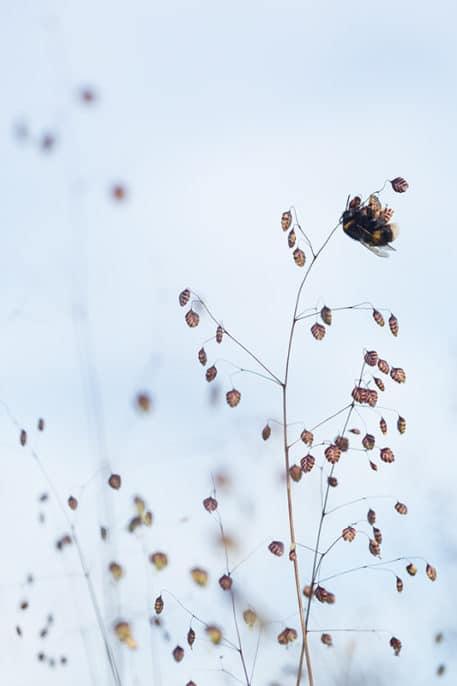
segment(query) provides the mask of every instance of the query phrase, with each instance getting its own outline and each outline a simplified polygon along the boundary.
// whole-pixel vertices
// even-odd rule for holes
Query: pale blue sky
[[[278,371],[282,370],[288,324],[299,274],[290,257],[278,222],[282,211],[293,204],[316,245],[338,220],[349,193],[366,195],[393,176],[404,175],[412,186],[406,195],[385,194],[401,228],[396,252],[389,261],[377,259],[338,232],[310,282],[304,306],[350,304],[367,299],[398,314],[401,330],[398,341],[373,325],[368,312],[342,314],[319,348],[305,329],[297,337],[293,419],[314,422],[345,404],[364,347],[375,348],[407,370],[408,382],[388,398],[408,419],[408,434],[396,440],[397,463],[376,476],[353,465],[347,497],[375,493],[392,493],[410,503],[411,518],[399,522],[387,508],[383,528],[391,541],[390,558],[402,553],[429,556],[439,566],[440,584],[417,579],[398,600],[381,574],[376,576],[381,601],[370,625],[397,630],[406,643],[403,659],[394,661],[383,637],[358,637],[353,670],[366,668],[370,654],[396,682],[411,672],[428,684],[440,659],[431,642],[435,630],[452,627],[453,612],[446,616],[455,566],[453,484],[457,474],[451,449],[455,416],[454,231],[456,79],[455,3],[277,2],[97,2],[18,2],[0,4],[0,68],[3,98],[0,113],[1,189],[0,313],[2,366],[0,396],[21,425],[31,429],[42,414],[49,429],[33,441],[63,498],[91,479],[98,462],[93,424],[88,423],[71,311],[88,293],[93,359],[100,382],[108,450],[113,465],[125,476],[125,491],[112,500],[120,530],[130,511],[129,494],[140,491],[156,513],[157,524],[146,547],[170,546],[178,569],[171,567],[165,585],[179,588],[188,565],[224,565],[204,540],[211,530],[198,504],[210,489],[209,472],[223,461],[237,477],[237,497],[226,502],[227,529],[243,531],[245,552],[269,536],[286,537],[285,506],[274,477],[281,468],[279,441],[259,446],[258,433],[267,417],[280,415],[276,391],[248,377],[235,377],[244,395],[239,410],[207,409],[207,390],[195,353],[212,329],[188,331],[176,295],[186,285],[205,296],[218,318]],[[90,683],[78,627],[84,625],[95,642],[91,611],[80,581],[45,582],[36,593],[37,614],[28,619],[34,642],[37,622],[52,602],[61,609],[55,643],[70,651],[72,667],[53,675],[35,667],[35,647],[14,635],[17,596],[9,592],[31,567],[44,577],[57,571],[51,544],[65,526],[55,509],[44,532],[36,524],[36,497],[46,487],[18,444],[16,428],[6,414],[1,417],[3,470],[1,534],[7,554],[2,569],[5,610],[1,630],[5,656],[1,670],[11,685],[42,684]],[[190,670],[218,666],[218,660],[205,650],[169,671],[168,654],[160,660],[164,685],[225,683],[221,675]],[[352,602],[340,600],[331,626],[360,625],[372,610],[373,581],[363,577],[347,579]],[[93,481],[79,517],[96,572],[99,547],[92,535],[103,480]],[[136,579],[143,567],[135,562],[121,593],[120,613],[133,606],[139,618],[146,591]],[[265,588],[281,595],[279,618],[293,613],[289,567],[283,563],[284,584],[279,583],[268,558]],[[125,666],[126,684],[154,683],[146,649]],[[149,420],[139,420],[131,409],[132,395],[139,387],[151,388],[157,408]],[[128,185],[128,202],[115,207],[107,191],[116,180]],[[329,661],[332,676],[344,664],[349,638],[345,635]],[[43,156],[34,143],[48,129],[57,135],[55,151]],[[248,589],[256,594],[252,576],[263,571],[266,559],[254,557],[253,566],[243,568]],[[91,108],[78,103],[78,89],[88,83],[100,97]],[[142,545],[119,537],[122,554],[136,560]],[[210,612],[212,601],[188,589],[185,600]],[[12,132],[19,121],[28,125],[30,138],[19,144]],[[258,683],[272,674],[265,650]],[[242,359],[228,346],[216,355],[238,362]],[[75,617],[70,598],[77,596],[83,617]],[[76,560],[69,555],[64,572],[77,571]],[[275,647],[272,660],[281,665],[285,652]],[[224,387],[231,383],[229,366],[220,376]],[[301,504],[303,521],[309,516],[307,500]],[[155,593],[161,582],[155,576],[149,594]],[[176,623],[188,621],[173,609]],[[183,639],[177,628],[171,642]],[[138,632],[148,633],[138,618]]]

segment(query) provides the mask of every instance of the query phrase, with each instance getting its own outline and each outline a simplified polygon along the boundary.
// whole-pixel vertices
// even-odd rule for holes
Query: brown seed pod
[[[409,563],[406,567],[406,569],[407,573],[411,576],[415,576],[417,572],[417,568],[413,563]]]
[[[402,515],[406,515],[408,513],[408,509],[406,505],[405,504],[398,501],[397,502],[394,507],[397,512]]]
[[[341,451],[336,445],[332,444],[325,449],[324,454],[328,462],[332,464],[334,464],[338,462],[341,456]]]
[[[368,389],[368,393],[367,402],[369,406],[374,407],[376,406],[378,399],[378,395],[376,391],[374,390]]]
[[[376,366],[376,365],[378,361],[378,353],[375,351],[367,351],[364,356],[365,363],[370,366]]]
[[[68,499],[68,505],[72,510],[76,510],[78,506],[78,502],[77,499],[72,496],[71,495]]]
[[[27,442],[27,433],[23,428],[20,433],[20,444],[21,446],[25,446]]]
[[[45,422],[43,418],[39,418],[38,420],[37,427],[39,431],[43,431],[45,427]]]
[[[118,581],[123,575],[123,569],[121,565],[115,562],[111,562],[109,565],[109,570],[112,575],[114,580]]]
[[[164,603],[163,599],[161,595],[160,595],[156,597],[154,604],[154,609],[156,614],[158,615],[162,613],[164,607]]]
[[[248,609],[243,612],[243,618],[245,622],[250,628],[254,627],[255,624],[257,620],[257,615],[255,611],[251,609]]]
[[[362,440],[362,444],[365,449],[367,450],[371,450],[374,448],[375,444],[375,438],[374,436],[370,434],[366,434]]]
[[[108,536],[108,530],[106,527],[102,526],[100,528],[100,535],[102,540],[105,541],[107,540]]]
[[[372,555],[378,557],[380,557],[380,553],[381,551],[379,542],[378,544],[374,539],[370,539],[369,544],[369,550]]]
[[[382,543],[382,533],[380,529],[375,527],[373,527],[373,535],[374,539],[377,543],[381,545]]]
[[[355,386],[352,392],[352,396],[355,401],[361,403],[367,403],[368,401],[368,389],[364,388],[360,386]]]
[[[153,515],[151,511],[146,511],[142,516],[142,523],[146,526],[148,527],[152,525],[153,521]]]
[[[189,302],[191,295],[191,291],[187,288],[180,292],[180,293],[178,298],[180,306],[183,307]]]
[[[323,587],[318,585],[315,590],[314,594],[317,600],[322,603],[328,602],[328,591]]]
[[[207,364],[207,356],[206,352],[203,347],[198,351],[198,359],[201,365],[204,366]]]
[[[300,466],[296,464],[294,464],[289,468],[289,472],[291,479],[295,482],[299,482],[301,479],[303,474],[302,470]]]
[[[283,231],[288,231],[292,223],[292,215],[290,211],[286,211],[282,213],[281,220],[281,227]]]
[[[228,405],[232,408],[236,407],[239,403],[241,398],[241,393],[237,390],[233,388],[233,389],[227,392],[226,395],[226,401]]]
[[[115,490],[119,490],[121,486],[121,476],[117,474],[111,474],[108,480],[108,483],[111,488]]]
[[[322,633],[321,636],[321,641],[323,644],[329,646],[330,648],[333,644],[332,638],[330,634],[326,633]]]
[[[223,327],[220,324],[217,328],[216,333],[216,341],[219,345],[222,342],[224,331]]]
[[[392,637],[390,640],[390,646],[393,648],[395,656],[398,656],[401,650],[402,645],[400,640],[396,637]]]
[[[404,585],[402,580],[400,577],[396,576],[396,588],[397,592],[401,593],[403,591]]]
[[[158,571],[160,571],[165,568],[168,564],[168,557],[165,553],[161,552],[155,552],[149,556],[150,562],[155,566]]]
[[[284,551],[284,545],[282,542],[278,541],[273,541],[269,544],[268,548],[273,555],[278,556],[278,557],[283,555]]]
[[[398,320],[392,313],[388,321],[389,323],[389,327],[392,334],[396,337],[398,334],[399,327]]]
[[[355,539],[356,535],[356,530],[351,526],[349,526],[344,529],[342,533],[342,537],[344,541],[351,542]]]
[[[385,435],[387,432],[387,425],[386,421],[382,416],[379,423],[379,424],[381,432]]]
[[[192,648],[193,644],[194,644],[196,636],[195,631],[191,628],[189,628],[187,635],[187,641],[188,645]]]
[[[133,649],[137,649],[137,644],[132,635],[131,628],[129,623],[125,621],[119,621],[114,625],[114,630],[118,638],[121,642],[126,644],[129,648]]]
[[[191,570],[191,576],[194,582],[199,586],[204,587],[207,585],[209,576],[207,571],[201,568],[196,567]]]
[[[378,468],[377,464],[372,461],[369,461],[370,467],[373,471],[377,471],[378,469]]]
[[[337,487],[338,483],[337,478],[333,476],[329,476],[327,480],[328,485],[331,487]]]
[[[264,441],[268,440],[270,438],[271,434],[271,428],[268,423],[267,423],[263,429],[262,430],[262,437]]]
[[[289,560],[293,562],[294,561],[297,559],[296,550],[296,546],[294,545],[292,545],[289,551]]]
[[[404,417],[399,416],[397,422],[397,428],[400,434],[404,434],[406,430],[406,421]]]
[[[300,462],[301,468],[304,473],[307,473],[311,471],[314,466],[315,462],[315,458],[310,454],[308,454],[302,458]]]
[[[378,368],[382,373],[387,374],[389,373],[390,367],[387,361],[382,359],[379,359],[377,364]]]
[[[205,627],[205,632],[208,636],[211,642],[216,645],[220,644],[222,639],[222,631],[217,627],[213,625],[212,625]]]
[[[225,574],[219,578],[218,582],[220,586],[224,591],[228,591],[232,589],[233,582],[232,578],[229,575]]]
[[[385,390],[385,386],[383,380],[377,377],[373,377],[374,381],[376,385],[380,391],[384,391]]]
[[[198,326],[200,319],[200,317],[198,313],[191,309],[186,313],[185,318],[185,320],[188,325],[190,328],[194,328]]]
[[[297,632],[295,629],[287,627],[278,635],[277,639],[279,644],[286,645],[296,640],[297,638]]]
[[[390,181],[390,182],[394,191],[398,193],[402,193],[407,191],[406,190],[410,187],[409,186],[408,182],[403,178],[401,177],[397,177]]]
[[[218,502],[215,498],[210,496],[210,497],[205,498],[203,501],[203,505],[205,509],[206,510],[211,513],[215,511],[216,510],[218,506]]]
[[[183,660],[184,656],[184,650],[180,645],[176,646],[172,652],[173,658],[174,658],[176,662],[180,662]]]
[[[369,508],[367,515],[367,519],[368,523],[372,526],[375,524],[376,520],[376,514],[374,510],[370,509]]]
[[[327,597],[325,602],[328,604],[334,604],[335,602],[335,594],[330,592],[327,592]]]
[[[300,436],[301,440],[306,444],[310,446],[312,445],[314,437],[312,432],[305,429],[306,430],[303,430]]]
[[[360,429],[356,428],[353,428],[349,429],[349,432],[355,435],[360,435],[361,432]]]
[[[390,373],[391,378],[398,383],[405,383],[406,379],[406,375],[403,369],[401,368],[396,368],[392,367]]]
[[[388,463],[392,463],[395,459],[394,453],[393,452],[390,448],[386,447],[380,450],[380,459],[385,462]]]
[[[113,185],[111,189],[111,194],[112,198],[118,202],[120,202],[126,199],[127,192],[126,187],[122,184],[118,183],[118,184]]]
[[[135,404],[137,409],[145,413],[149,412],[151,408],[151,399],[150,395],[146,392],[139,392],[136,396],[135,400]]]
[[[293,252],[293,257],[295,262],[297,266],[302,267],[304,266],[306,260],[305,253],[300,248],[296,248]]]
[[[217,374],[217,368],[213,365],[207,369],[205,375],[207,382],[211,382],[212,381],[216,378]]]
[[[445,672],[446,671],[446,667],[444,664],[440,664],[437,668],[436,673],[438,676],[442,676]]]
[[[306,585],[303,589],[303,595],[308,598],[310,598],[312,594],[312,589],[310,585]]]
[[[342,452],[346,452],[349,448],[349,442],[347,438],[343,436],[337,436],[335,440],[335,444]]]
[[[382,315],[378,310],[374,309],[373,310],[372,315],[375,321],[379,326],[384,327],[385,323],[385,321]]]
[[[437,573],[436,568],[431,565],[428,562],[426,565],[426,574],[428,578],[432,581],[435,581],[437,577]]]
[[[313,336],[316,340],[322,340],[326,334],[326,330],[324,326],[316,322],[312,325],[310,330]]]
[[[294,229],[293,229],[289,232],[288,237],[288,244],[289,248],[293,248],[295,246],[296,242],[296,235]]]
[[[325,306],[320,310],[320,315],[325,324],[329,326],[332,324],[332,311],[329,307]]]

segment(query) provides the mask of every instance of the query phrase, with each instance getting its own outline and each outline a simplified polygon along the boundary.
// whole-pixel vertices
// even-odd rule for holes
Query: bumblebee
[[[377,196],[371,195],[366,204],[362,204],[361,198],[357,196],[350,201],[341,219],[344,232],[349,236],[380,257],[388,257],[390,252],[396,250],[389,244],[396,239],[399,233],[398,225],[390,222],[393,215],[393,210],[387,207],[383,208]]]

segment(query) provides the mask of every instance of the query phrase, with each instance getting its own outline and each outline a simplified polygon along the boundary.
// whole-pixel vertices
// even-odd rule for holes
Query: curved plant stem
[[[339,222],[330,233],[316,253],[313,252],[313,258],[302,280],[297,292],[288,341],[285,365],[284,381],[282,385],[283,393],[283,404],[282,413],[286,483],[288,513],[290,536],[290,549],[293,566],[296,591],[302,636],[302,645],[298,667],[296,685],[300,686],[302,678],[304,659],[306,664],[309,686],[314,686],[314,681],[309,650],[307,626],[309,612],[305,615],[302,597],[299,569],[296,549],[297,545],[296,539],[291,486],[288,431],[287,424],[287,394],[292,347],[296,325],[298,320],[298,312],[302,291],[315,263],[338,228]]]

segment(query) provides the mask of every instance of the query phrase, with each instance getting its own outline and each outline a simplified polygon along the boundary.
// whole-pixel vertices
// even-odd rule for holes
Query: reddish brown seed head
[[[353,428],[349,429],[349,432],[355,435],[360,435],[361,432],[360,429],[356,428]]]
[[[376,391],[371,389],[368,389],[368,393],[367,402],[370,407],[375,407],[377,403],[378,399],[378,395]]]
[[[398,513],[402,515],[406,515],[408,513],[408,509],[406,505],[407,504],[402,503],[398,501],[395,505],[395,509]]]
[[[355,538],[356,534],[356,530],[352,526],[348,526],[343,530],[342,535],[343,540],[348,542],[352,542]]]
[[[287,627],[278,635],[277,639],[279,644],[286,645],[296,640],[297,638],[297,632],[295,629]]]
[[[118,202],[122,202],[126,199],[127,191],[125,185],[118,183],[114,184],[111,188],[111,195],[114,200]]]
[[[397,422],[397,428],[400,434],[404,434],[406,430],[406,421],[404,417],[399,416]]]
[[[337,487],[338,483],[337,478],[333,476],[329,476],[327,480],[327,482],[329,486],[334,488]]]
[[[375,527],[373,527],[373,535],[374,539],[377,543],[381,545],[382,543],[382,533],[380,529]]]
[[[402,368],[398,368],[392,367],[390,371],[390,375],[392,379],[398,383],[405,383],[406,379],[406,375],[403,369]]]
[[[303,472],[300,466],[296,464],[294,464],[289,469],[289,473],[291,478],[294,482],[298,482],[302,479]]]
[[[401,177],[397,177],[390,181],[390,182],[394,191],[398,193],[402,193],[407,191],[406,190],[410,187],[409,186],[408,182],[403,178]]]
[[[266,424],[262,430],[262,437],[264,441],[268,440],[270,438],[271,434],[271,426],[270,428],[269,424]]]
[[[368,523],[372,526],[375,524],[376,520],[376,514],[374,510],[370,509],[369,509],[367,513],[367,519]]]
[[[159,571],[163,570],[168,564],[168,557],[165,553],[161,552],[153,552],[149,557],[150,562],[154,565],[155,568]]]
[[[217,501],[214,497],[211,496],[206,498],[203,501],[203,505],[205,509],[206,510],[211,513],[215,511],[216,510],[218,506],[218,502]]]
[[[39,418],[38,421],[37,427],[39,431],[43,431],[45,427],[45,422],[43,418]]]
[[[224,331],[223,327],[220,324],[217,328],[216,333],[216,341],[219,345],[222,342]]]
[[[319,341],[323,339],[326,333],[326,331],[325,327],[321,324],[316,322],[312,325],[310,330],[314,338]]]
[[[296,248],[293,252],[293,257],[296,265],[300,267],[303,267],[305,263],[306,259],[305,254],[300,248]]]
[[[282,213],[281,220],[281,227],[283,231],[288,231],[292,223],[292,215],[290,211],[286,211]]]
[[[385,462],[388,463],[392,463],[395,459],[394,453],[393,452],[390,448],[386,447],[380,450],[380,459]]]
[[[184,656],[184,650],[180,645],[176,646],[172,652],[173,658],[174,658],[176,662],[180,662],[183,660]]]
[[[370,434],[366,434],[362,440],[362,444],[365,449],[367,450],[371,450],[374,448],[375,444],[375,438],[374,436]]]
[[[382,315],[378,310],[374,309],[373,310],[372,315],[375,321],[379,326],[384,327],[385,323],[384,317]]]
[[[198,313],[191,309],[186,313],[185,318],[185,320],[188,325],[190,328],[194,328],[198,326],[200,319],[200,317]]]
[[[392,637],[390,640],[390,646],[393,648],[395,656],[398,656],[401,650],[402,645],[400,640],[396,637]]]
[[[289,248],[293,248],[295,246],[296,242],[296,235],[294,229],[293,229],[289,232],[288,237],[288,244]]]
[[[401,578],[397,576],[396,579],[396,588],[397,592],[401,593],[403,590],[404,586],[403,582]]]
[[[329,326],[332,324],[332,311],[329,307],[325,306],[320,310],[320,315],[324,323]]]
[[[389,321],[389,327],[391,332],[395,337],[398,336],[399,325],[398,320],[395,316],[395,315],[391,314],[388,321]]]
[[[307,445],[311,446],[313,442],[314,438],[313,434],[312,432],[305,429],[306,430],[303,430],[300,436],[301,440]]]
[[[333,644],[332,638],[330,634],[328,633],[322,633],[321,636],[321,642],[325,645],[331,647]]]
[[[417,573],[417,568],[413,563],[409,563],[406,567],[406,569],[407,573],[411,576],[415,576]]]
[[[376,366],[377,363],[379,358],[378,357],[378,353],[375,351],[367,351],[364,356],[365,363],[370,366]]]
[[[383,380],[377,377],[373,377],[374,381],[376,385],[380,391],[384,391],[385,390],[385,386]]]
[[[278,556],[278,557],[283,555],[284,551],[284,545],[282,542],[278,541],[273,541],[269,544],[268,548],[273,555]]]
[[[207,355],[205,349],[202,347],[198,352],[198,359],[200,363],[202,366],[206,366],[207,362]]]
[[[237,389],[233,388],[233,389],[227,392],[226,395],[226,401],[228,405],[232,408],[235,408],[239,403],[241,398],[241,394]]]
[[[379,557],[381,552],[380,544],[373,539],[370,539],[369,544],[369,549],[370,553],[374,556]]]
[[[229,575],[225,574],[219,578],[218,582],[220,586],[224,591],[228,591],[232,589],[233,582],[232,578]]]
[[[205,375],[207,382],[211,382],[212,381],[216,378],[217,374],[217,368],[213,365],[207,369]]]
[[[382,359],[379,359],[377,364],[378,368],[382,373],[387,374],[389,373],[390,367],[387,361]]]
[[[342,452],[346,452],[349,448],[349,442],[347,438],[343,436],[337,436],[335,440],[335,444]]]
[[[315,458],[310,454],[308,454],[302,458],[300,462],[301,468],[304,473],[307,473],[311,471],[314,466],[315,462]]]
[[[328,462],[332,464],[334,464],[338,462],[341,456],[341,450],[335,444],[331,444],[325,449],[324,454]]]
[[[431,565],[428,562],[426,565],[426,574],[428,578],[432,581],[435,581],[437,577],[437,573],[436,568]]]
[[[192,648],[193,644],[194,644],[196,636],[195,631],[191,628],[190,628],[187,633],[187,641],[188,645]]]
[[[191,290],[187,288],[180,292],[178,299],[180,306],[184,307],[189,301],[191,296]]]
[[[377,471],[378,469],[378,467],[376,463],[372,461],[369,461],[370,467],[373,471]]]
[[[383,434],[385,435],[387,432],[387,423],[386,421],[382,416],[379,422],[379,426],[382,433]]]
[[[23,428],[20,432],[20,444],[21,446],[25,446],[27,442],[27,433]]]
[[[72,496],[71,495],[68,499],[68,505],[70,509],[75,510],[76,510],[78,506],[78,502],[76,498]]]
[[[108,483],[111,488],[115,490],[119,490],[122,484],[121,477],[119,474],[111,474],[108,480]]]
[[[161,595],[160,595],[156,597],[154,604],[154,609],[156,614],[158,615],[162,613],[164,607],[164,603],[163,599]]]
[[[310,585],[306,585],[303,589],[303,595],[308,598],[310,598],[312,594],[312,589]]]

